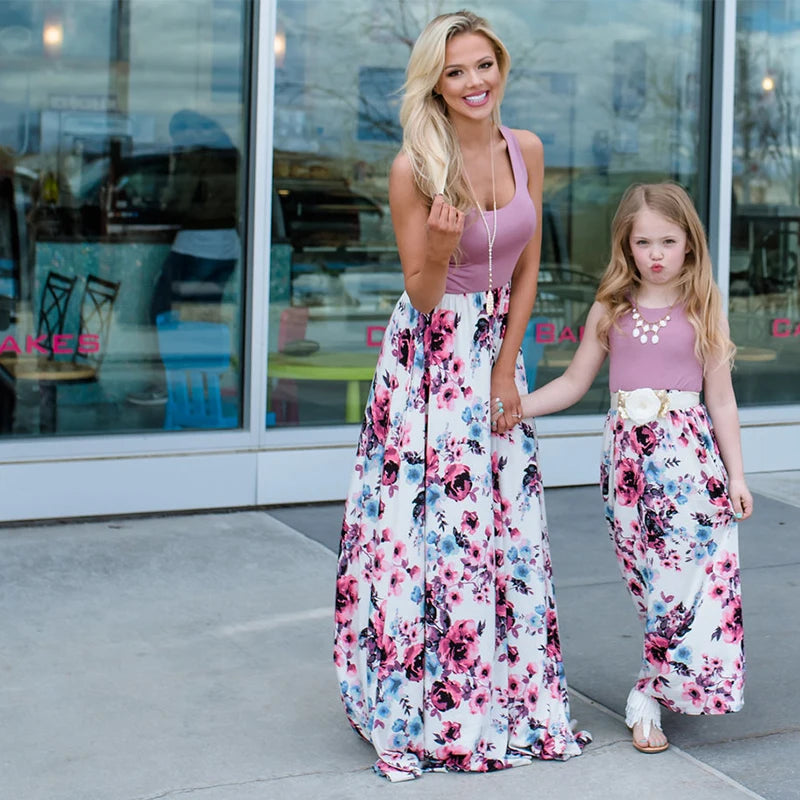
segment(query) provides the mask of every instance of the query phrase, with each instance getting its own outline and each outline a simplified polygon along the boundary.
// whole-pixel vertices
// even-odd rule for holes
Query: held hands
[[[492,433],[503,434],[515,426],[523,417],[519,393],[513,376],[501,377],[493,373],[491,384],[491,397],[490,414]]]
[[[451,255],[458,245],[464,228],[464,214],[453,206],[446,203],[442,195],[438,194],[434,197],[427,221],[427,235],[429,251],[437,260],[449,261]]]
[[[729,481],[729,496],[732,503],[737,521],[741,521],[750,517],[753,510],[753,499],[744,479],[733,479]]]

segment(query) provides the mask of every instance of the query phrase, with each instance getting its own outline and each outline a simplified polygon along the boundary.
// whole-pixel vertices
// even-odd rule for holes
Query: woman
[[[500,105],[510,64],[509,54],[486,21],[468,12],[438,16],[424,29],[410,56],[401,115],[405,141],[390,173],[390,203],[406,289],[396,306],[385,334],[358,447],[356,464],[345,508],[337,586],[335,656],[345,708],[352,726],[378,751],[377,771],[394,781],[416,777],[424,770],[490,771],[539,758],[566,758],[580,753],[586,734],[572,735],[561,658],[534,424],[521,422],[520,392],[527,388],[520,346],[534,304],[539,263],[543,155],[541,142],[533,133],[500,127]],[[504,412],[490,425],[490,403],[498,401]]]

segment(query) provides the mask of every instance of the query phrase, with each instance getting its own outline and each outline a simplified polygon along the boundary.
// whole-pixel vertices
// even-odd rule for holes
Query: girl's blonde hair
[[[500,126],[500,106],[510,66],[510,57],[506,48],[484,19],[466,10],[438,16],[431,21],[422,32],[414,45],[407,68],[399,120],[403,128],[403,149],[412,164],[417,186],[423,195],[432,201],[435,194],[442,193],[447,202],[465,212],[474,203],[466,179],[461,151],[443,99],[434,89],[444,70],[447,44],[454,36],[466,33],[481,34],[487,38],[493,49],[502,81],[492,113],[494,123]]]
[[[624,314],[632,308],[632,300],[641,282],[641,277],[635,265],[630,245],[630,237],[636,216],[642,208],[646,207],[682,228],[686,235],[688,251],[678,281],[679,296],[676,302],[684,306],[688,319],[695,331],[695,354],[705,368],[712,361],[727,361],[732,365],[735,348],[729,337],[724,334],[720,326],[723,314],[721,296],[713,277],[712,266],[703,225],[687,192],[678,184],[667,182],[656,184],[634,184],[627,189],[620,202],[612,223],[611,257],[598,289],[596,299],[606,307],[607,315],[598,325],[598,337],[607,350],[610,327]]]

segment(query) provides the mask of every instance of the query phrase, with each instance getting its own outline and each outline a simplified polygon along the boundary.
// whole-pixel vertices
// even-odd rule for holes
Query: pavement
[[[350,800],[353,796],[477,800],[502,796],[545,796],[552,800],[672,800],[676,797],[701,797],[705,800],[796,800],[800,795],[800,729],[795,682],[800,658],[798,566],[800,530],[800,472],[749,475],[756,498],[756,515],[740,527],[748,674],[745,710],[726,717],[702,718],[666,714],[664,724],[673,746],[663,754],[646,756],[634,750],[620,714],[639,662],[639,627],[604,530],[597,488],[591,487],[547,489],[546,494],[562,639],[574,717],[595,737],[582,756],[565,762],[541,762],[491,775],[427,774],[413,783],[389,784],[372,773],[373,751],[352,733],[343,715],[331,659],[333,585],[341,503],[205,514],[0,527],[0,800]]]

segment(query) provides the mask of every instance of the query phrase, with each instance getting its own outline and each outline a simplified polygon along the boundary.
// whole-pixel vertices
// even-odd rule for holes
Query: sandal
[[[669,746],[669,741],[659,745],[650,745],[649,738],[652,727],[661,731],[661,706],[655,699],[633,688],[628,696],[626,706],[626,725],[633,730],[635,725],[641,724],[643,739],[632,738],[633,747],[641,752],[651,754],[665,751]]]

